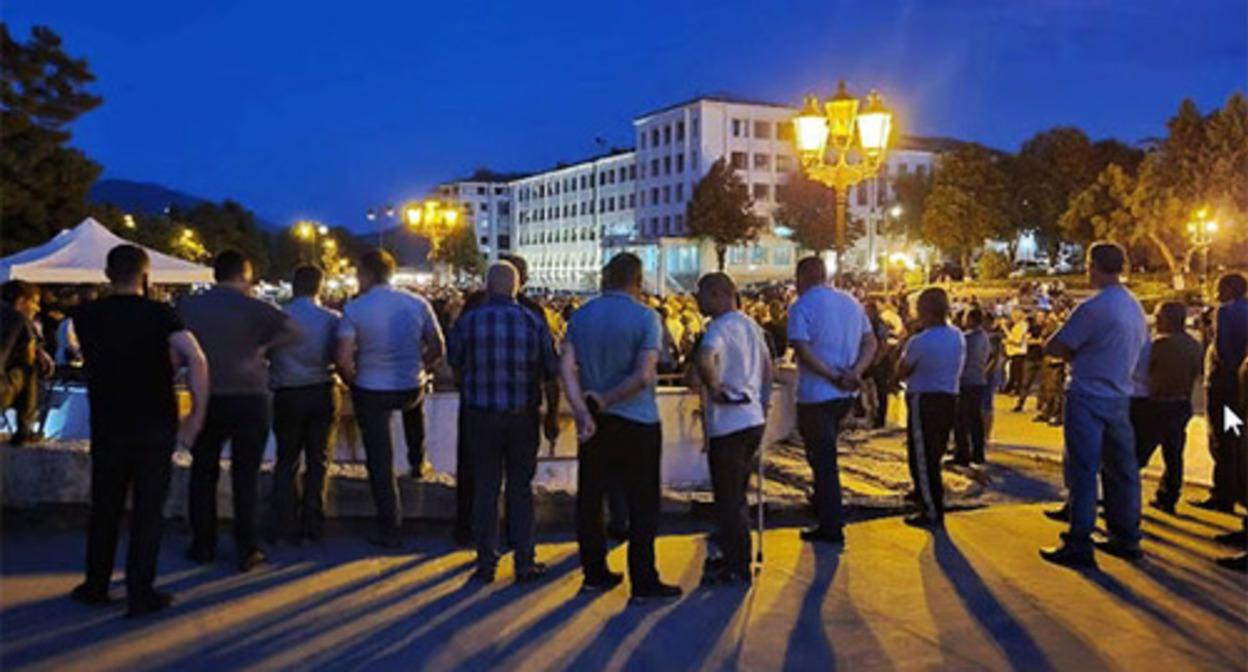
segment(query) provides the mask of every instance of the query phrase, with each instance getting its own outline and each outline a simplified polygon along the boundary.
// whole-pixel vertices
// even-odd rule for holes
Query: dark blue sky
[[[1134,139],[1158,135],[1182,98],[1191,96],[1205,109],[1221,103],[1248,78],[1248,0],[985,0],[873,1],[854,0],[565,2],[512,1],[216,0],[197,2],[162,0],[8,0],[3,17],[22,40],[32,24],[47,24],[61,34],[72,54],[88,56],[106,103],[75,125],[76,143],[106,166],[106,176],[156,182],[211,199],[234,197],[277,223],[307,217],[360,228],[367,206],[423,195],[433,183],[485,166],[503,170],[532,170],[593,153],[596,135],[618,145],[630,145],[632,116],[704,92],[718,91],[794,103],[808,90],[830,91],[837,77],[845,77],[858,94],[875,85],[890,98],[908,132],[964,138],[1011,150],[1036,131],[1062,124],[1079,125],[1095,137]]]

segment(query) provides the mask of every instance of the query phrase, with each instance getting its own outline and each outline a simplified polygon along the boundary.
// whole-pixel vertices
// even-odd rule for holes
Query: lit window
[[[732,152],[730,156],[730,164],[732,168],[744,170],[748,167],[747,154],[744,152]]]
[[[771,123],[767,121],[754,121],[754,137],[760,139],[770,139],[771,135]]]
[[[771,154],[756,153],[753,157],[753,166],[755,170],[765,170],[770,169],[771,163]]]
[[[794,158],[791,156],[783,154],[776,154],[775,161],[777,172],[792,172],[794,168]]]

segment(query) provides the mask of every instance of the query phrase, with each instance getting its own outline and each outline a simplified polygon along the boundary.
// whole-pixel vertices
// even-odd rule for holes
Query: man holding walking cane
[[[726,273],[718,272],[704,275],[698,283],[698,309],[712,319],[696,355],[696,366],[704,388],[705,431],[709,439],[708,455],[722,558],[718,563],[708,563],[702,584],[749,585],[751,581],[749,524],[746,497],[746,489],[752,464],[762,441],[772,388],[772,372],[770,354],[761,327],[736,308],[736,286]]]

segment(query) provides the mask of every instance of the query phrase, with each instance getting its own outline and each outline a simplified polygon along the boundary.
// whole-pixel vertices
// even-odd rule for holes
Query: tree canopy
[[[938,160],[930,193],[927,197],[921,220],[921,231],[925,240],[944,252],[960,259],[964,269],[969,269],[972,256],[989,238],[1005,236],[1010,232],[1010,219],[1007,206],[1006,178],[991,152],[979,145],[967,145],[942,156]]]
[[[779,207],[776,213],[777,222],[793,230],[792,240],[805,250],[819,253],[834,250],[836,243],[835,220],[836,203],[833,189],[800,173],[794,173],[778,192]],[[846,230],[846,245],[850,246],[866,232],[861,221],[847,213]]]
[[[707,173],[695,186],[686,210],[686,224],[689,234],[693,237],[711,241],[714,246],[719,270],[725,269],[726,254],[729,247],[747,244],[756,241],[764,226],[765,220],[753,213],[753,203],[746,185],[727,164],[726,160],[721,158],[712,165]]]

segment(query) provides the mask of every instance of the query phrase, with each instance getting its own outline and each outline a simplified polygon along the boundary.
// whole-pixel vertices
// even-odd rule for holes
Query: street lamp
[[[1213,243],[1213,238],[1218,228],[1217,222],[1209,219],[1208,207],[1202,207],[1195,214],[1195,220],[1188,223],[1188,230],[1193,246],[1193,250],[1202,254],[1202,299],[1207,291],[1209,278],[1209,253]]]
[[[371,222],[377,222],[378,232],[378,249],[384,249],[384,226],[386,220],[394,220],[396,216],[396,210],[394,205],[385,205],[387,206],[377,208],[369,207],[366,211],[366,218]]]
[[[411,203],[404,208],[404,214],[407,226],[416,233],[429,239],[431,248],[429,255],[431,260],[438,258],[444,240],[454,231],[460,220],[460,212],[457,207],[431,198],[422,203]]]
[[[864,180],[877,175],[887,152],[892,126],[892,112],[884,106],[877,91],[870,91],[865,109],[859,110],[860,101],[847,92],[845,82],[841,79],[835,94],[821,106],[817,96],[807,96],[803,111],[794,119],[795,143],[803,169],[810,178],[833,189],[835,196],[835,241],[838,277],[842,272],[842,258],[846,245],[846,221],[849,189]],[[855,163],[849,163],[850,152],[857,152],[861,159]],[[828,150],[835,152],[835,161],[828,162]]]

